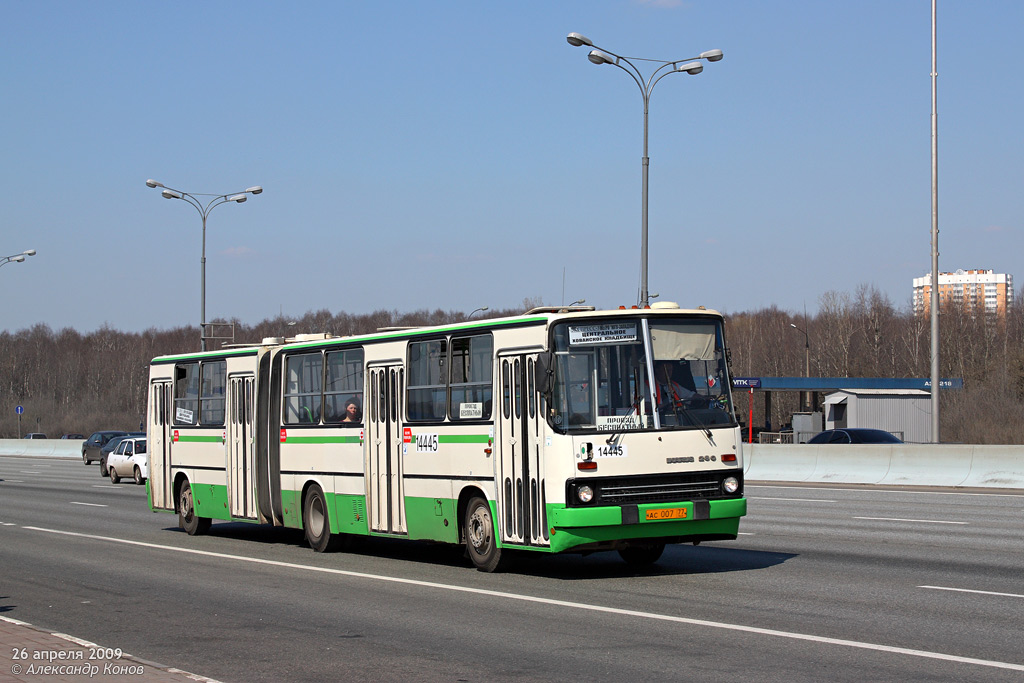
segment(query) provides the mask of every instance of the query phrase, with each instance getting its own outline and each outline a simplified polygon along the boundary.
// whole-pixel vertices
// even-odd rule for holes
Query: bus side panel
[[[406,496],[405,500],[409,538],[420,540],[431,540],[449,543],[458,543],[459,539],[457,512],[457,502],[449,497],[414,497]]]
[[[350,494],[337,493],[327,495],[327,502],[329,507],[336,512],[331,519],[331,533],[344,533],[362,535],[369,535],[369,529],[366,508],[366,497],[362,494]]]

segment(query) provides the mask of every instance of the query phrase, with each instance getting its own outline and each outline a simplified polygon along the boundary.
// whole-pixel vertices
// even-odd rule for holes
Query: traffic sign
[[[21,415],[24,413],[24,409],[22,405],[17,405],[15,411],[17,415]]]

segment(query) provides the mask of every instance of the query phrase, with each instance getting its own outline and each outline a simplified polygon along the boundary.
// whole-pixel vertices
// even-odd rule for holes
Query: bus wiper
[[[708,426],[694,413],[692,408],[687,408],[684,402],[680,401],[677,405],[674,401],[673,409],[677,417],[681,414],[685,416],[688,421],[693,425],[701,428],[705,436],[713,447],[716,445],[714,441],[713,434]]]

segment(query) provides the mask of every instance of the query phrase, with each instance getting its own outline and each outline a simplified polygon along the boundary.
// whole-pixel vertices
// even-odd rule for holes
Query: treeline
[[[735,376],[803,376],[805,372],[805,335],[809,345],[810,375],[824,377],[931,377],[930,317],[898,310],[886,296],[873,287],[863,285],[852,294],[829,292],[820,297],[818,314],[809,318],[773,308],[727,315],[727,334],[732,353],[732,371]],[[1024,444],[1024,304],[1019,296],[1005,318],[975,315],[960,307],[942,307],[940,318],[939,369],[942,378],[963,378],[963,389],[940,392],[940,437],[943,442],[990,444]],[[771,426],[777,431],[799,407],[799,394],[775,392],[772,397]],[[754,428],[765,426],[763,396],[755,392]],[[747,420],[747,396],[735,396],[742,420]]]
[[[89,334],[39,325],[13,333],[0,333],[0,438],[17,438],[19,429],[15,406],[24,406],[20,433],[42,432],[55,439],[64,433],[88,433],[100,429],[136,430],[144,417],[149,362],[154,356],[198,351],[198,330],[194,326],[132,333],[105,327]],[[808,317],[774,308],[725,315],[734,376],[802,376],[805,372],[805,334],[809,343],[810,375],[832,377],[930,377],[930,319],[897,308],[878,290],[864,285],[852,294],[829,292],[820,298],[818,314]],[[943,442],[1024,444],[1024,302],[1019,298],[1004,320],[973,315],[961,309],[943,309],[940,326],[940,372],[943,377],[963,378],[964,389],[941,392],[940,429]],[[406,313],[382,310],[360,315],[313,311],[294,321],[281,316],[249,326],[234,320],[236,342],[249,342],[306,332],[326,332],[336,336],[370,333],[382,327],[436,325],[466,320],[466,312],[437,310]],[[770,421],[776,430],[800,407],[797,393],[774,393]],[[521,308],[476,313],[474,319],[518,314],[541,302],[527,299]],[[764,426],[763,397],[755,392],[754,427]],[[748,395],[736,395],[740,417],[746,420]]]

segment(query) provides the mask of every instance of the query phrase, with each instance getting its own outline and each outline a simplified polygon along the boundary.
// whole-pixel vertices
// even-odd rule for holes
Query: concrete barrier
[[[77,458],[81,458],[81,451],[83,440],[47,439],[0,439],[0,455],[12,455],[42,457]]]
[[[765,448],[759,444],[745,444],[743,448],[746,467],[744,473],[745,479],[763,479],[789,481],[808,481],[815,471],[817,462],[817,450],[813,448]]]
[[[1012,446],[991,446],[987,447],[975,446],[970,472],[962,485],[976,487],[1024,488],[1024,448]]]
[[[932,444],[872,445],[744,444],[744,453],[749,464],[745,472],[746,481],[777,481],[827,483],[850,483],[913,486],[970,487],[987,488],[1024,488],[1024,446],[999,446]]]
[[[892,459],[888,474],[878,483],[891,485],[942,486],[964,486],[972,466],[975,448],[998,448],[992,447],[961,445],[951,445],[906,444],[901,446],[892,446]]]
[[[841,446],[821,444],[801,446],[816,449],[816,466],[814,471],[806,481],[821,482],[850,483],[879,482],[888,474],[892,458],[892,446],[885,444],[875,444],[859,446],[855,458],[851,458],[846,454],[835,452],[845,450]]]

